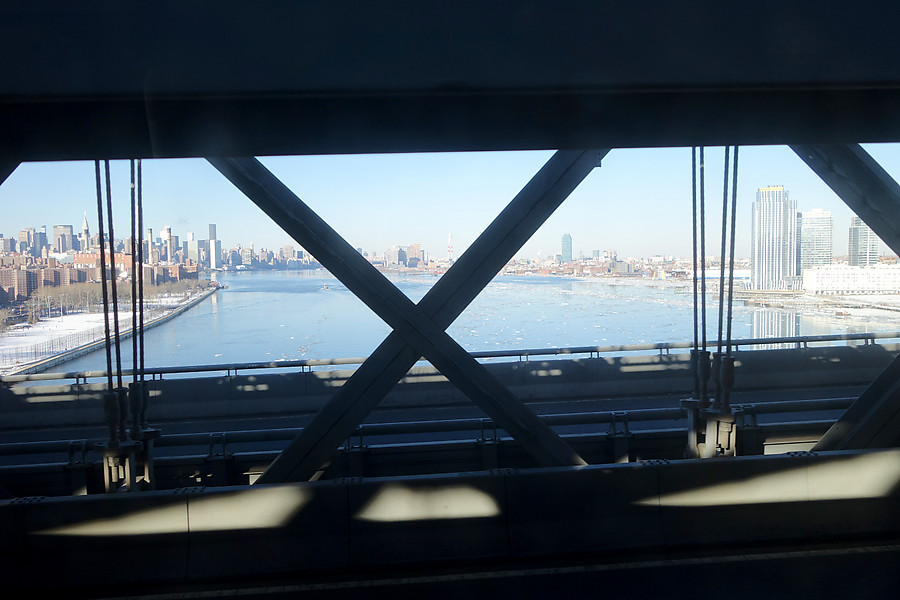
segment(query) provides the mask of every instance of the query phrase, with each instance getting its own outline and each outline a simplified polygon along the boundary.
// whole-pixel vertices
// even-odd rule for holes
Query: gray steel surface
[[[18,57],[0,65],[0,160],[35,160],[183,156],[227,156],[344,153],[662,146],[897,141],[900,137],[900,67],[894,59],[898,49],[894,28],[899,10],[895,2],[877,0],[857,5],[820,4],[812,11],[804,0],[762,0],[737,6],[712,0],[613,2],[510,0],[435,5],[403,0],[385,5],[319,0],[298,3],[270,0],[248,3],[239,0],[159,1],[151,5],[107,0],[88,3],[46,0],[32,3],[7,2],[0,9],[0,54]]]

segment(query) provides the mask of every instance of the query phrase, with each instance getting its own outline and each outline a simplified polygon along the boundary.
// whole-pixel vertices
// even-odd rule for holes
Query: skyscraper
[[[572,236],[566,232],[562,237],[561,260],[563,263],[572,262],[573,258],[572,247]]]
[[[758,189],[756,200],[752,206],[751,259],[751,289],[782,289],[794,287],[798,279],[797,268],[798,264],[797,216],[796,203],[790,200],[788,193],[783,186],[772,186]]]
[[[849,234],[849,265],[863,267],[872,266],[878,263],[881,242],[877,235],[857,216],[852,216]]]
[[[800,276],[807,269],[817,266],[831,265],[833,257],[833,220],[831,212],[818,209],[800,212],[798,219],[799,232],[799,254]]]
[[[53,247],[56,252],[66,252],[74,249],[75,244],[74,229],[72,225],[55,225],[53,228]]]
[[[221,265],[221,256],[222,254],[221,241],[217,239],[216,232],[216,224],[209,224],[208,260],[208,267],[213,270],[218,269]]]

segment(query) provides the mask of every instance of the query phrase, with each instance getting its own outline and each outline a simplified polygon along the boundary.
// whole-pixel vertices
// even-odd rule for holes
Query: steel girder
[[[14,57],[0,64],[0,159],[29,160],[580,148],[614,145],[618,147],[900,141],[900,78],[895,27],[900,9],[893,0],[874,0],[849,8],[841,3],[821,3],[812,11],[805,0],[761,0],[736,4],[709,0],[606,2],[571,0],[499,0],[488,3],[465,0],[448,5],[399,0],[386,5],[339,0],[256,0],[159,0],[152,2],[42,0],[0,4],[0,55]]]
[[[504,386],[495,380],[444,331],[590,171],[609,150],[557,152],[468,250],[416,306],[397,289],[255,159],[209,159],[211,163],[268,214],[395,330],[376,350],[309,425],[260,478],[260,482],[301,480],[313,477],[341,443],[423,354],[446,376],[543,464],[559,465],[584,464],[583,460]]]
[[[18,162],[0,162],[0,185],[2,185],[6,180],[15,170],[19,164]]]
[[[900,185],[858,144],[842,145],[791,145],[793,150],[894,252],[900,254]],[[900,356],[883,371],[816,444],[814,450],[837,450],[885,447],[892,445],[900,438]]]

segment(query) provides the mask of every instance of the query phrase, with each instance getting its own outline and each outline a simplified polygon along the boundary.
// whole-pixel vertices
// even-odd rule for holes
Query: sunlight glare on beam
[[[403,522],[425,520],[452,519],[461,519],[499,516],[500,508],[496,500],[488,493],[468,485],[449,485],[426,488],[413,488],[399,484],[388,484],[379,489],[354,518],[365,521],[386,522]]]
[[[135,510],[116,516],[92,519],[35,531],[34,535],[78,536],[91,537],[114,537],[220,531],[272,529],[283,527],[311,500],[313,493],[311,489],[296,486],[263,487],[235,492],[214,493],[189,497],[186,504],[183,500],[166,506]]]

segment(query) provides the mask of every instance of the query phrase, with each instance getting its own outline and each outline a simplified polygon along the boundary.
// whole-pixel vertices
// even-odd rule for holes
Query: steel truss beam
[[[395,330],[261,477],[260,482],[301,480],[313,477],[341,443],[423,355],[544,465],[584,465],[584,460],[495,379],[444,331],[556,208],[598,163],[609,150],[558,152],[416,306],[254,158],[208,160]]]
[[[842,2],[818,3],[813,12],[807,0],[756,0],[739,4],[706,0],[619,2],[585,2],[581,0],[502,0],[431,6],[418,0],[396,0],[386,5],[346,0],[307,0],[300,2],[225,0],[156,0],[152,2],[44,0],[0,3],[0,55],[20,57],[0,64],[0,159],[59,160],[106,158],[228,156],[578,148],[612,144],[618,147],[900,141],[900,61],[896,60],[897,5],[893,0],[870,0],[848,9]]]
[[[859,144],[840,144],[836,145],[791,145],[794,151],[894,252],[900,254],[900,186]],[[900,356],[883,371],[820,440],[813,449],[818,451],[885,447],[894,444],[900,436]]]
[[[0,163],[0,184],[1,186],[12,173],[13,173],[20,163],[18,162],[10,162],[4,161]]]

